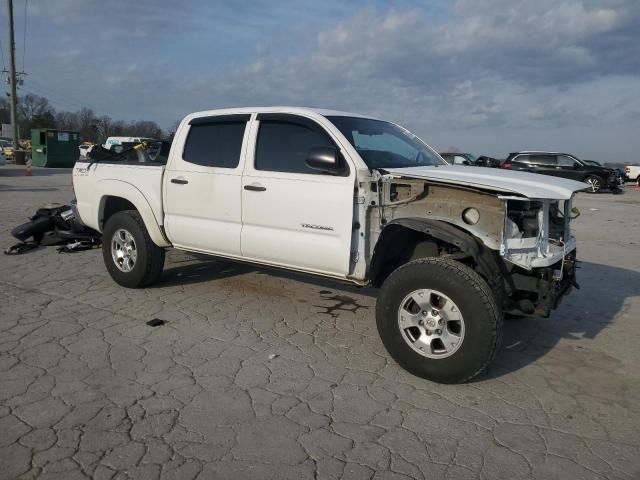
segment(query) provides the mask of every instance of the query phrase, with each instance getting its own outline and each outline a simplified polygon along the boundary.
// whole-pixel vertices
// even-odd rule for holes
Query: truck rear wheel
[[[152,241],[142,219],[137,211],[131,210],[118,212],[109,218],[103,231],[102,249],[104,262],[108,271],[115,282],[122,286],[130,288],[138,288],[150,285],[158,280],[162,272],[166,252]]]
[[[485,369],[493,359],[499,347],[502,335],[503,319],[489,286],[473,269],[451,259],[424,258],[402,265],[390,275],[382,286],[376,308],[377,327],[382,340],[390,355],[406,370],[420,377],[440,383],[459,383],[469,381]]]

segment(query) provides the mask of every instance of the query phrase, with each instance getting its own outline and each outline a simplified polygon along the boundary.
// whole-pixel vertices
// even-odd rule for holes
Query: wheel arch
[[[102,231],[107,220],[114,214],[120,211],[134,209],[139,213],[150,236],[154,243],[160,247],[166,247],[171,246],[160,226],[155,214],[149,203],[141,191],[131,184],[117,180],[106,180],[98,183],[98,188],[100,192],[100,199],[97,205],[97,216],[99,229]]]
[[[498,253],[486,247],[472,235],[459,227],[445,221],[421,218],[401,218],[389,222],[382,231],[375,246],[370,264],[369,274],[370,282],[375,286],[380,286],[388,275],[387,260],[389,248],[399,249],[414,245],[416,240],[420,242],[433,242],[440,246],[449,246],[458,251],[454,258],[460,260],[471,259],[478,273],[503,297],[510,290],[510,286],[503,280],[511,278],[504,270],[504,263],[499,260]],[[402,262],[394,266],[396,268],[412,258],[404,258]]]

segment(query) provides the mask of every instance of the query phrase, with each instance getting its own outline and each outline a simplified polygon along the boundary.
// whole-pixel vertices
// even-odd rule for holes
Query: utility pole
[[[9,73],[10,95],[10,109],[14,155],[14,159],[16,155],[15,151],[19,149],[19,139],[17,117],[17,84],[15,62],[15,46],[14,33],[13,10],[13,0],[7,0],[8,12],[8,19],[9,25],[8,29],[9,33]]]

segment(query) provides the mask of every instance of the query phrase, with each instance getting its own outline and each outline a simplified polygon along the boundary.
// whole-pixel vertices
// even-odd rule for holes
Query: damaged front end
[[[500,197],[504,202],[505,213],[504,218],[503,240],[500,249],[500,254],[507,263],[512,285],[512,293],[509,306],[512,313],[535,314],[546,317],[556,308],[562,298],[574,287],[579,288],[576,279],[576,239],[572,236],[570,225],[573,213],[572,200],[531,199],[520,197]]]
[[[532,198],[519,192],[498,191],[494,188],[437,182],[397,174],[382,176],[377,184],[373,184],[375,198],[368,212],[371,227],[370,248],[389,238],[383,234],[393,226],[402,226],[434,238],[433,247],[422,249],[430,255],[446,256],[457,259],[473,267],[487,280],[505,313],[547,316],[573,287],[578,287],[576,280],[576,240],[571,233],[572,207],[573,192],[568,189],[561,192],[563,199],[550,198],[555,192],[547,192],[546,198]],[[400,238],[393,238],[392,242],[400,249],[405,248]]]

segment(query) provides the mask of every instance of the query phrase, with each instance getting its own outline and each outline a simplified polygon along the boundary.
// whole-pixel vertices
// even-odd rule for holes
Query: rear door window
[[[183,153],[183,159],[190,163],[210,167],[228,168],[232,169],[238,167],[244,135],[247,121],[243,120],[227,120],[219,122],[213,121],[206,123],[191,124]]]

